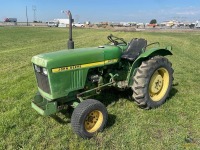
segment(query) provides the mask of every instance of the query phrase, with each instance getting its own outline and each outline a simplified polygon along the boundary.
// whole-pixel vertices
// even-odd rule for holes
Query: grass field
[[[104,103],[107,107],[109,114],[108,124],[104,131],[88,141],[77,136],[73,133],[71,128],[69,114],[58,114],[59,119],[55,117],[43,117],[31,108],[31,100],[37,91],[35,78],[31,63],[31,59],[34,55],[66,48],[68,34],[66,29],[60,28],[28,28],[0,27],[0,149],[64,149],[121,149],[156,149],[168,150],[171,149],[200,149],[200,96],[199,92],[200,78],[200,63],[200,32],[175,33],[163,32],[112,32],[108,30],[80,29],[74,29],[75,48],[97,46],[107,42],[106,38],[110,33],[128,40],[134,37],[142,37],[151,42],[159,41],[163,46],[168,45],[173,45],[173,56],[168,57],[173,65],[175,82],[177,86],[174,86],[171,92],[169,100],[163,105],[157,109],[151,110],[143,110],[137,107],[134,102],[128,99],[127,93],[123,92],[119,93],[114,90],[108,90],[101,96],[95,97]]]

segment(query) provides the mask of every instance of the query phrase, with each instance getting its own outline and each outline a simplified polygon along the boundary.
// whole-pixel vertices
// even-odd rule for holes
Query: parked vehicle
[[[73,27],[85,27],[85,25],[80,23],[73,23]]]
[[[48,27],[58,27],[59,23],[58,21],[50,21],[46,24],[48,24]]]

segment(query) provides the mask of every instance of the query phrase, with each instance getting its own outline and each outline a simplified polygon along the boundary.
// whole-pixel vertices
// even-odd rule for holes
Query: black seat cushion
[[[134,38],[136,39],[132,39],[127,49],[127,50],[124,51],[121,57],[123,59],[127,59],[131,61],[135,61],[140,54],[141,54],[142,50],[146,45],[147,47],[147,41],[144,39],[140,39]]]

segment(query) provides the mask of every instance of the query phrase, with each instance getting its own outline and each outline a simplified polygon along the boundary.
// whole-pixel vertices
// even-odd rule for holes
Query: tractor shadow
[[[109,88],[111,89],[107,89],[102,92],[102,94],[95,97],[93,98],[98,100],[100,101],[107,107],[108,105],[112,105],[113,101],[115,103],[119,101],[121,99],[127,100],[131,102],[132,102],[136,101],[132,98],[132,95],[133,93],[131,89],[128,89],[124,91],[120,91],[114,88]],[[173,84],[172,88],[166,101],[167,102],[171,100],[178,92],[177,88],[176,87],[178,86],[178,82],[177,84]]]
[[[72,113],[71,109],[67,109],[69,110],[63,110],[57,114],[49,116],[57,122],[63,125],[68,124],[72,121],[70,121]]]
[[[103,90],[101,94],[99,95],[94,96],[89,99],[95,99],[103,103],[106,107],[114,102],[115,104],[120,98],[124,98],[127,99],[130,94],[130,90],[129,92],[126,91],[122,92],[117,90],[113,88],[111,88]],[[70,107],[66,110],[63,110],[60,112],[54,115],[51,115],[51,118],[55,120],[57,122],[64,125],[70,123],[71,117],[74,109]],[[108,119],[107,123],[106,128],[108,128],[114,125],[115,124],[116,116],[117,115],[111,114],[108,111]]]
[[[60,115],[51,115],[52,120],[53,119],[60,124],[65,125],[71,123],[71,117],[73,110],[74,109],[69,109],[67,110],[63,110],[58,114]],[[111,127],[115,124],[116,116],[117,115],[109,114],[108,115],[108,120],[106,126],[106,128],[110,128]]]
[[[114,103],[118,102],[121,99],[126,99],[132,101],[134,100],[131,99],[132,91],[133,90],[129,89],[124,91],[120,91],[115,88],[111,88],[103,90],[101,94],[100,95],[96,95],[96,96],[91,98],[96,99],[102,102],[106,107],[111,104]]]
[[[172,87],[171,92],[170,90],[169,97],[167,98],[167,102],[168,101],[178,93],[178,90],[174,87]]]
[[[110,88],[108,89],[104,89],[100,95],[97,95],[91,98],[94,99],[99,100],[101,102],[107,107],[108,106],[116,103],[121,99],[127,99],[131,101],[132,101],[131,98],[132,92],[131,90],[121,91],[118,90],[114,88]],[[109,110],[108,113],[108,120],[106,126],[106,128],[110,128],[111,127],[115,124],[117,116],[114,114],[109,113]]]
[[[114,88],[110,88],[103,90],[101,94],[99,95],[94,96],[89,99],[95,99],[103,103],[106,107],[113,104],[113,103],[117,103],[120,99],[124,99],[129,101],[134,102],[134,99],[132,99],[132,94],[133,94],[131,89],[126,90],[124,91],[120,91]],[[71,115],[72,115],[74,109],[70,107],[66,110],[63,110],[59,113],[56,115],[52,115],[51,118],[52,118],[56,121],[61,124],[69,124],[71,119]],[[107,123],[106,128],[108,128],[114,125],[116,120],[117,116],[108,112],[108,119]],[[174,85],[171,90],[168,98],[167,99],[168,102],[172,97],[174,97],[178,91],[175,87]]]

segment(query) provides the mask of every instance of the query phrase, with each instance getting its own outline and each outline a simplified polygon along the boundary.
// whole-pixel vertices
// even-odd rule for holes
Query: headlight
[[[35,65],[34,66],[34,67],[36,71],[37,72],[41,72],[41,70],[39,66]]]
[[[47,69],[46,68],[42,68],[43,73],[44,75],[48,75]]]

